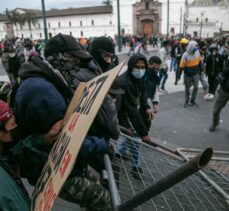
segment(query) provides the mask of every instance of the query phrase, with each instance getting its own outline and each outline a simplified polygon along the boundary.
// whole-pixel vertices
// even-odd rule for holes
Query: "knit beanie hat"
[[[9,119],[13,114],[12,110],[10,108],[7,103],[3,102],[5,101],[0,100],[0,124],[1,124]]]

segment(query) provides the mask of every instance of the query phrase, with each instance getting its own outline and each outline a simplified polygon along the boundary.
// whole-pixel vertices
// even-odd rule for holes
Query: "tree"
[[[30,31],[31,29],[32,24],[35,25],[37,21],[36,14],[34,12],[30,11],[25,11],[24,13],[20,13],[16,10],[10,10],[12,11],[8,11],[7,14],[9,20],[12,24],[16,25],[17,23],[22,27],[27,21],[29,28]]]

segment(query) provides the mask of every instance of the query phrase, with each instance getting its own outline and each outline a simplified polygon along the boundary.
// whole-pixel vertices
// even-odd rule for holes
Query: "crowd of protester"
[[[213,112],[213,120],[209,130],[213,132],[219,124],[221,110],[226,104],[229,99],[229,84],[228,39],[222,39],[192,40],[188,38],[164,40],[158,52],[158,56],[150,56],[147,45],[152,45],[157,48],[157,37],[148,38],[144,37],[138,40],[131,36],[123,45],[129,43],[130,49],[126,72],[116,78],[111,88],[107,94],[83,142],[75,165],[70,175],[64,185],[59,196],[64,199],[78,204],[90,210],[112,210],[111,201],[107,185],[98,178],[91,177],[88,166],[92,167],[101,176],[104,168],[103,155],[107,153],[112,157],[125,156],[128,148],[133,158],[131,171],[135,177],[144,173],[140,158],[140,145],[120,136],[120,126],[127,129],[129,135],[137,136],[145,143],[154,144],[150,133],[151,123],[159,109],[159,92],[167,93],[166,84],[169,70],[175,72],[175,86],[179,83],[183,73],[185,90],[184,107],[197,106],[196,99],[199,81],[203,87],[205,100],[213,100],[218,86],[220,83]],[[28,39],[22,40],[18,38],[12,41],[4,41],[2,55],[2,63],[11,83],[1,83],[0,120],[0,186],[4,187],[0,192],[0,208],[12,210],[29,210],[30,204],[30,198],[20,178],[26,178],[31,185],[35,185],[46,162],[50,151],[65,123],[63,119],[72,97],[80,82],[86,82],[105,72],[109,71],[118,64],[118,58],[115,54],[115,45],[113,40],[107,37],[100,37],[93,39],[76,40],[73,36],[59,34],[48,40],[46,44],[42,41],[33,42]],[[110,139],[117,140],[117,144],[115,148],[110,144]],[[193,85],[193,91],[191,95],[190,90]],[[168,60],[172,61],[169,65]]]

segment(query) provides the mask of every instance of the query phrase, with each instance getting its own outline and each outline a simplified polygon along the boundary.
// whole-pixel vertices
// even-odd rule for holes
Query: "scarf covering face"
[[[73,87],[73,82],[76,72],[78,72],[80,70],[79,66],[75,64],[72,60],[62,54],[63,53],[60,53],[56,54],[51,55],[53,56],[48,56],[47,60],[55,69],[59,70],[59,71],[68,84],[68,86]]]
[[[91,54],[94,58],[101,68],[103,72],[104,72],[110,69],[112,64],[109,63],[104,60],[101,54],[103,52],[105,52],[110,53],[115,55],[114,44],[110,38],[102,36],[103,37],[99,37],[94,40],[91,45],[91,50],[90,52]]]

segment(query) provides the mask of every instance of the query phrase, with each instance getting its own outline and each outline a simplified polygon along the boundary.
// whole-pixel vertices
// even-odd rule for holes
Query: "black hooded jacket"
[[[224,91],[229,92],[229,58],[225,61],[225,65],[223,69],[222,73],[225,79],[220,83],[221,86]]]
[[[111,96],[107,94],[101,106],[91,127],[89,131],[89,135],[91,135],[99,137],[103,137],[107,139],[111,138],[114,139],[118,139],[120,133],[117,114],[114,101]],[[80,82],[86,82],[98,76],[103,73],[99,66],[94,59],[87,64],[86,63],[84,67],[80,68],[80,71],[76,72],[74,76],[73,85],[74,83],[74,90],[78,87]]]
[[[213,78],[217,77],[218,74],[222,71],[223,67],[223,60],[221,55],[217,53],[214,57],[211,53],[206,59],[206,73],[208,77],[215,77]]]
[[[47,63],[38,58],[34,58],[31,62],[25,63],[22,65],[19,71],[19,76],[22,81],[19,85],[15,85],[11,98],[11,104],[14,108],[14,112],[20,133],[20,137],[26,137],[31,134],[38,133],[44,134],[47,133],[53,124],[64,117],[67,107],[71,99],[73,94],[65,83],[54,71]]]
[[[147,62],[145,57],[141,54],[134,54],[129,60],[128,64],[127,77],[125,85],[124,84],[123,89],[125,92],[122,96],[122,105],[119,113],[119,117],[120,125],[124,126],[125,128],[129,128],[131,127],[129,123],[129,121],[130,121],[133,127],[141,137],[148,135],[148,129],[145,124],[140,113],[139,109],[142,109],[144,111],[150,108],[149,104],[147,102],[146,88],[145,79],[145,75],[143,78],[139,79],[135,79],[132,74],[132,69],[133,71],[134,66],[138,60],[143,60],[145,63],[147,69]]]

